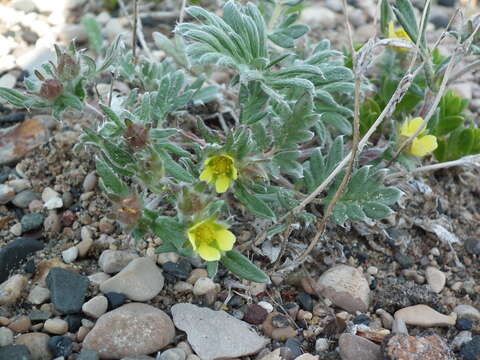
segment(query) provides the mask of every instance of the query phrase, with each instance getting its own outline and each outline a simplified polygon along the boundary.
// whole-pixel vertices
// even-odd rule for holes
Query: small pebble
[[[8,327],[11,330],[17,333],[27,332],[30,329],[31,325],[31,321],[29,317],[24,315],[20,316],[11,322]]]
[[[47,301],[50,297],[50,293],[49,289],[39,286],[34,286],[31,290],[28,296],[27,301],[35,305],[39,305],[42,304]]]
[[[204,277],[208,277],[208,273],[207,270],[203,269],[196,269],[192,270],[187,280],[186,281],[191,284],[195,284],[198,279]]]
[[[106,312],[108,308],[109,303],[106,297],[102,295],[99,295],[94,297],[82,305],[82,310],[86,315],[94,318],[98,318]]]
[[[1,327],[0,330],[0,347],[3,347],[9,345],[13,343],[13,333],[10,329],[5,327]]]
[[[201,277],[196,281],[194,286],[193,289],[193,294],[197,296],[201,296],[205,295],[210,292],[215,291],[215,284],[212,279],[211,279],[207,277]]]
[[[244,315],[243,320],[251,324],[258,325],[262,323],[266,318],[268,314],[268,311],[264,308],[256,304],[252,304],[247,307],[247,309]]]
[[[261,301],[257,304],[262,307],[266,310],[267,310],[268,313],[271,313],[273,310],[274,309],[272,304],[269,303],[265,301]]]
[[[55,319],[48,319],[44,324],[44,330],[49,333],[58,335],[62,335],[66,333],[68,330],[68,322],[62,319],[57,318]]]
[[[309,294],[305,293],[299,293],[296,297],[296,299],[302,309],[307,311],[312,312],[313,310],[313,300],[311,296]]]
[[[42,214],[36,213],[31,213],[23,216],[21,220],[22,232],[29,232],[35,230],[36,230],[42,227],[44,221],[44,217]]]
[[[97,177],[95,171],[92,171],[84,178],[83,187],[84,192],[89,192],[94,190],[97,184]]]
[[[174,286],[174,291],[177,293],[188,293],[193,291],[193,285],[184,281],[178,281]]]
[[[362,314],[355,316],[352,320],[353,323],[357,325],[363,324],[364,325],[369,325],[370,319],[366,314]]]
[[[157,356],[157,360],[185,360],[187,355],[186,354],[184,350],[179,348],[173,348],[165,351],[160,354],[160,356]]]
[[[66,250],[62,251],[62,257],[65,263],[69,264],[75,261],[77,258],[79,254],[79,252],[78,247],[74,246],[72,247],[71,247]]]
[[[53,356],[57,357],[61,357],[62,356],[66,358],[67,357],[72,353],[73,349],[73,341],[69,338],[65,336],[53,336],[53,337],[49,339],[47,345]]]
[[[471,330],[473,326],[473,321],[467,318],[461,318],[457,320],[456,324],[456,328],[461,331],[467,330]]]
[[[113,292],[109,292],[105,294],[104,294],[107,299],[108,303],[108,311],[114,310],[115,309],[121,306],[125,303],[126,299],[126,295],[119,293]]]
[[[318,338],[315,343],[315,348],[316,352],[320,352],[319,353],[328,351],[330,344],[329,339],[325,338]]]

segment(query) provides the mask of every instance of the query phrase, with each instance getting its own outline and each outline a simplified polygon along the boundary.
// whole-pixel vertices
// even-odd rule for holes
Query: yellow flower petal
[[[220,260],[221,255],[219,250],[213,247],[209,246],[205,244],[201,244],[198,249],[198,253],[202,259],[203,259],[207,261],[215,261]]]
[[[230,184],[231,180],[228,176],[224,175],[220,175],[217,179],[215,184],[216,186],[216,192],[218,193],[222,193],[226,192]]]
[[[220,250],[224,251],[228,251],[232,250],[234,242],[235,242],[236,238],[234,234],[228,230],[227,229],[223,229],[216,232],[217,242],[217,244]]]
[[[188,232],[188,238],[190,242],[191,243],[194,250],[198,249],[197,248],[196,243],[196,237],[195,232],[190,229]]]
[[[200,175],[200,180],[204,181],[208,183],[209,183],[212,181],[213,177],[213,172],[210,168],[206,167],[202,172]]]
[[[237,170],[235,166],[233,166],[232,173],[231,175],[233,180],[236,180],[238,178],[238,174]]]
[[[427,135],[422,137],[414,139],[409,150],[409,152],[413,155],[418,157],[422,157],[430,153],[435,150],[438,146],[436,137],[432,135]]]
[[[410,120],[405,121],[402,126],[400,131],[400,135],[402,136],[409,137],[413,135],[417,130],[417,129],[421,127],[423,120],[420,116]],[[426,130],[425,128],[417,135],[419,136],[423,134]]]
[[[388,31],[388,38],[395,38],[395,31],[394,22],[392,21],[389,22]]]

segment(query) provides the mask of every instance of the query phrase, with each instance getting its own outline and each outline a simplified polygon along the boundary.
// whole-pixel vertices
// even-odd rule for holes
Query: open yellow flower
[[[210,157],[205,161],[204,165],[204,169],[200,175],[200,180],[205,181],[208,183],[215,183],[216,191],[218,193],[222,193],[226,192],[231,183],[238,178],[237,170],[235,166],[235,162],[233,158],[228,155],[225,154],[221,155],[215,155]]]
[[[195,224],[188,229],[188,237],[191,244],[192,244],[193,250],[197,252],[201,258],[207,261],[216,261],[220,260],[222,251],[231,251],[234,243],[236,239],[235,235],[224,226],[216,222],[213,217]]]
[[[388,34],[388,38],[393,39],[399,39],[409,41],[411,42],[411,39],[407,32],[402,28],[397,28],[396,30],[393,21],[391,21],[390,23],[389,21]],[[399,47],[394,46],[395,49],[399,51],[406,51],[407,49]]]
[[[409,146],[406,150],[406,152],[418,157],[422,157],[430,153],[435,150],[438,146],[436,137],[432,135],[425,135],[426,129],[424,128],[413,140]],[[411,136],[419,129],[423,122],[423,120],[420,116],[410,120],[405,121],[400,129],[400,133],[401,137],[408,138]]]

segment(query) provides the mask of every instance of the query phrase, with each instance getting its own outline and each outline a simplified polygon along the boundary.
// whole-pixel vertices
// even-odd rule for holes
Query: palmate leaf
[[[400,198],[403,192],[395,188],[391,187],[384,187],[382,183],[382,171],[374,169],[370,166],[364,166],[354,172],[350,181],[344,193],[334,208],[333,217],[337,224],[343,225],[346,220],[359,221],[366,220],[367,218],[374,219],[381,219],[386,217],[393,213],[392,209],[388,206],[394,205]],[[338,187],[339,181],[343,176],[343,174],[337,178],[337,183],[331,187],[329,194],[325,201],[328,203]]]
[[[242,64],[258,68],[259,60],[268,58],[266,40],[266,24],[257,7],[250,3],[243,7],[238,7],[234,1],[229,1],[224,5],[222,18],[199,7],[191,7],[186,10],[188,14],[198,20],[201,24],[178,24],[176,31],[186,39],[188,44],[186,51],[191,62],[198,63],[210,63],[237,68]]]

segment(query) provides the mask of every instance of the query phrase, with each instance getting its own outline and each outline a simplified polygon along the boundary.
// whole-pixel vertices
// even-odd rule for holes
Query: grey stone
[[[118,273],[133,260],[139,257],[138,254],[131,251],[121,250],[106,250],[102,252],[99,258],[98,263],[101,268],[105,273],[109,274]]]
[[[157,360],[185,360],[186,358],[186,354],[184,350],[182,349],[177,348],[173,348],[165,351],[160,354],[160,356],[157,356]]]
[[[100,289],[103,293],[114,292],[125,294],[130,300],[139,301],[148,301],[157,295],[163,287],[164,283],[164,278],[161,271],[150,258],[139,258],[130,262],[123,270],[113,277],[105,281],[100,284]]]
[[[342,334],[339,339],[339,352],[342,360],[381,360],[382,358],[381,350],[380,346],[362,337],[354,335],[348,334]]]
[[[36,213],[31,213],[23,216],[21,220],[22,232],[27,232],[39,229],[42,227],[44,221],[44,217],[42,214]]]
[[[15,359],[16,360],[33,360],[33,359],[28,349],[25,345],[8,345],[0,348],[0,359],[11,360]]]
[[[32,356],[33,360],[51,360],[52,356],[49,350],[48,351],[47,343],[50,337],[46,334],[40,333],[26,333],[28,334],[23,334],[17,337],[16,342],[17,345],[25,345],[29,350]]]
[[[72,314],[80,312],[82,306],[84,301],[89,282],[88,278],[71,271],[56,267],[50,270],[46,280],[49,289],[51,293],[51,299],[57,311],[67,314]]]
[[[260,336],[246,323],[237,319],[223,311],[216,311],[206,308],[201,308],[192,304],[182,303],[174,305],[171,309],[174,322],[176,327],[186,332],[188,341],[192,348],[199,357],[204,360],[210,360],[226,358],[234,358],[251,355],[260,351],[269,341]]]
[[[38,200],[39,199],[38,195],[31,190],[26,190],[22,191],[15,196],[12,200],[12,203],[16,206],[20,208],[27,208],[30,203],[34,200]]]
[[[9,345],[13,343],[13,333],[9,328],[5,327],[1,327],[0,330],[0,347],[3,347]]]
[[[41,249],[45,246],[40,242],[36,240],[28,238],[18,238],[0,249],[0,283],[2,283],[8,278],[10,271],[15,269],[31,254]]]

